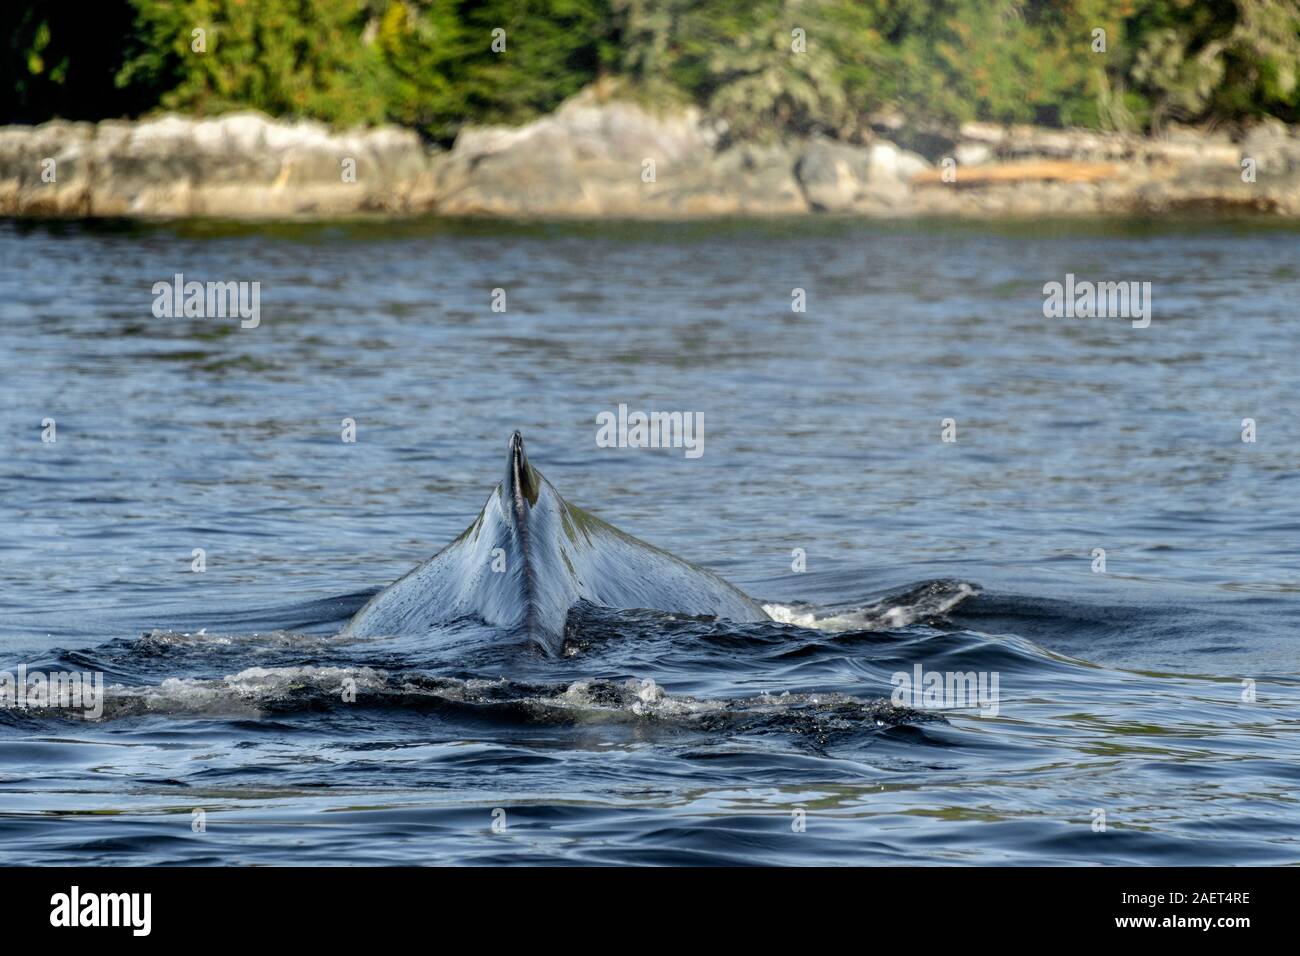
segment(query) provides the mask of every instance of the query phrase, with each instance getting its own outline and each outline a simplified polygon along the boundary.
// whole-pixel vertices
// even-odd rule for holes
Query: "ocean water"
[[[0,671],[103,673],[107,696],[97,720],[60,708],[0,708],[0,863],[1293,864],[1300,862],[1300,321],[1300,230],[1260,221],[949,223],[819,220],[688,224],[346,223],[313,226],[0,224]],[[507,437],[520,428],[532,461],[568,499],[642,538],[719,572],[770,607],[773,623],[739,625],[643,612],[574,614],[561,658],[469,620],[423,638],[340,639],[336,632],[365,599],[462,532],[503,472]],[[1119,318],[1045,318],[1043,285],[1066,278],[1151,282],[1150,327]],[[597,448],[596,415],[618,407],[703,414],[705,450]],[[260,282],[260,325],[229,318],[155,318],[153,284],[185,279]],[[892,700],[902,678],[972,674],[979,692]]]

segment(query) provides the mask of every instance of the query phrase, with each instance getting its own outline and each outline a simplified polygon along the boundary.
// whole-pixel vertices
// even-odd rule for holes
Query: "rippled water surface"
[[[76,863],[1300,863],[1300,547],[1300,231],[1250,223],[965,224],[818,222],[667,225],[0,226],[0,669],[102,671],[109,688],[102,718],[87,722],[59,711],[0,710],[0,861]],[[366,598],[463,531],[503,472],[506,438],[519,427],[533,462],[567,498],[635,535],[718,571],[768,605],[779,622],[746,625],[586,609],[570,618],[568,655],[558,658],[467,620],[426,638],[339,639],[337,631]],[[1065,277],[1152,282],[1153,322],[1044,318],[1042,285]],[[703,412],[706,452],[596,448],[596,414],[617,407]],[[173,277],[261,282],[261,321],[154,317],[152,285]],[[998,680],[994,706],[895,708],[893,676],[919,668]],[[806,290],[807,312],[791,312],[792,289]],[[356,443],[340,440],[343,418],[356,420]]]

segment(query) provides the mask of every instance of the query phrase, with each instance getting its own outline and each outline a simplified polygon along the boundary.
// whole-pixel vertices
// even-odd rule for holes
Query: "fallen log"
[[[944,175],[948,170],[938,167],[918,172],[910,181],[916,186],[938,184],[962,187],[1049,181],[1079,183],[1091,183],[1118,176],[1123,168],[1115,164],[1049,160],[1018,163],[996,164],[954,168],[950,174],[951,180],[945,180]]]

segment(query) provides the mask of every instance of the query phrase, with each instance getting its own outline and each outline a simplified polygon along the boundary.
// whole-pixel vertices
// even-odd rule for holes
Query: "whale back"
[[[523,630],[550,652],[560,651],[568,612],[579,600],[616,609],[646,609],[743,621],[768,620],[762,607],[716,574],[641,541],[563,499],[549,482],[532,468],[534,500],[526,508],[517,506],[506,481],[496,487],[473,524],[447,547],[372,598],[353,618],[344,633],[355,637],[425,633],[439,624],[470,616],[502,629]]]

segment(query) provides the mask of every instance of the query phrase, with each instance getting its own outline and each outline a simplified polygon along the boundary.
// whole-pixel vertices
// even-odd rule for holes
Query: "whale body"
[[[562,646],[566,619],[571,608],[583,601],[606,608],[654,610],[747,622],[771,619],[760,605],[716,574],[641,541],[568,502],[528,461],[521,434],[516,431],[508,444],[507,471],[470,527],[441,551],[374,596],[352,619],[342,634],[355,637],[419,635],[449,621],[471,617],[500,628],[524,632],[549,652],[558,653]]]

